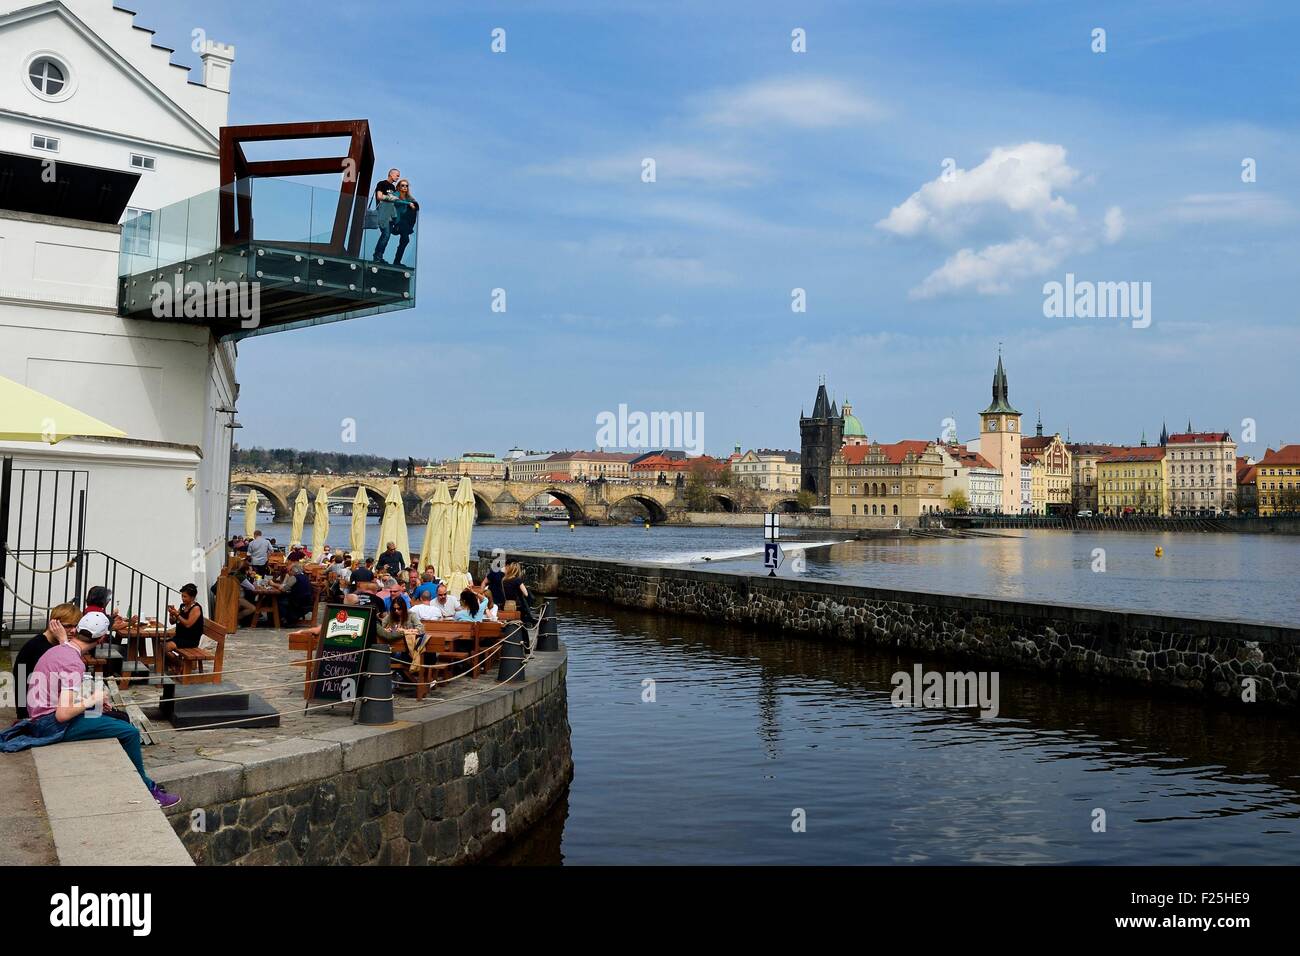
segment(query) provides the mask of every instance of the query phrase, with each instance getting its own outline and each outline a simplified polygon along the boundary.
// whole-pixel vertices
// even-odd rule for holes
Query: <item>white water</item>
[[[756,548],[725,550],[682,552],[677,552],[645,560],[649,563],[658,563],[675,565],[708,562],[713,562],[744,558],[763,554],[765,549],[761,546]],[[833,540],[806,542],[802,541],[780,542],[784,553],[788,555],[795,552],[841,544],[854,539],[837,539]]]

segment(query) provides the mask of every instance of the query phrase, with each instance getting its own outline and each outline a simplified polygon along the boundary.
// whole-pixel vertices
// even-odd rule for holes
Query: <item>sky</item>
[[[1298,283],[1300,276],[1300,89],[1294,68],[1300,5],[1278,3],[905,0],[886,2],[441,2],[358,3],[137,0],[138,19],[185,64],[192,29],[235,46],[231,123],[369,118],[381,169],[398,165],[421,203],[417,305],[411,310],[249,339],[239,345],[241,444],[440,458],[475,450],[593,448],[602,411],[701,413],[706,451],[726,455],[733,446],[798,448],[798,414],[810,409],[821,376],[876,440],[938,437],[951,416],[962,439],[975,437],[1001,347],[1014,406],[1075,441],[1135,442],[1169,428],[1228,429],[1240,442],[1245,418],[1257,424],[1249,455],[1300,438]],[[1047,283],[1131,283],[1145,318],[1046,315]],[[355,443],[344,443],[343,419],[355,419]],[[505,289],[505,312],[492,311],[494,289]]]

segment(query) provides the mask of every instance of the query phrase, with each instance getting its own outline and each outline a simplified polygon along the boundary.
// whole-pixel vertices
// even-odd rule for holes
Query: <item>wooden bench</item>
[[[417,675],[416,693],[419,700],[426,696],[436,671],[439,676],[450,674],[453,668],[472,656],[476,649],[476,626],[473,622],[437,621],[423,622],[426,640],[419,654],[413,654],[413,667]],[[457,648],[457,642],[470,642],[471,649]],[[426,655],[433,654],[433,662],[429,663]]]
[[[228,633],[226,626],[205,617],[203,631],[205,636],[216,642],[216,651],[208,651],[201,647],[189,648],[177,648],[170,652],[179,665],[178,681],[182,684],[217,683],[221,680],[223,664],[225,639]],[[203,665],[210,660],[213,664],[212,670],[204,672]]]

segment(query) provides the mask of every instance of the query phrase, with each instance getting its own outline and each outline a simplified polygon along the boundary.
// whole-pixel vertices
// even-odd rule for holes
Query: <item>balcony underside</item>
[[[245,245],[225,246],[207,254],[168,265],[136,272],[119,279],[119,313],[126,317],[206,326],[218,337],[235,339],[409,308],[415,304],[415,269],[314,251],[310,244],[295,245],[255,242]]]

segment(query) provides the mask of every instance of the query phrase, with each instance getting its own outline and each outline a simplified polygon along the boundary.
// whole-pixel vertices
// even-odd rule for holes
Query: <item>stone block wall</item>
[[[504,686],[462,702],[434,702],[385,727],[353,727],[160,769],[153,776],[186,799],[167,815],[195,863],[214,865],[411,865],[465,863],[481,860],[519,836],[544,815],[568,785],[573,773],[565,682],[565,654],[537,654],[529,661],[527,682]]]
[[[1300,706],[1300,629],[1234,621],[1146,614],[1039,602],[873,588],[787,578],[673,568],[651,564],[594,560],[549,554],[525,553],[510,555],[525,567],[530,583],[540,594],[570,594],[630,607],[750,625],[970,661],[989,666],[1067,674],[1098,681],[1117,681],[1241,705],[1247,677],[1252,679],[1256,705],[1289,708]]]

